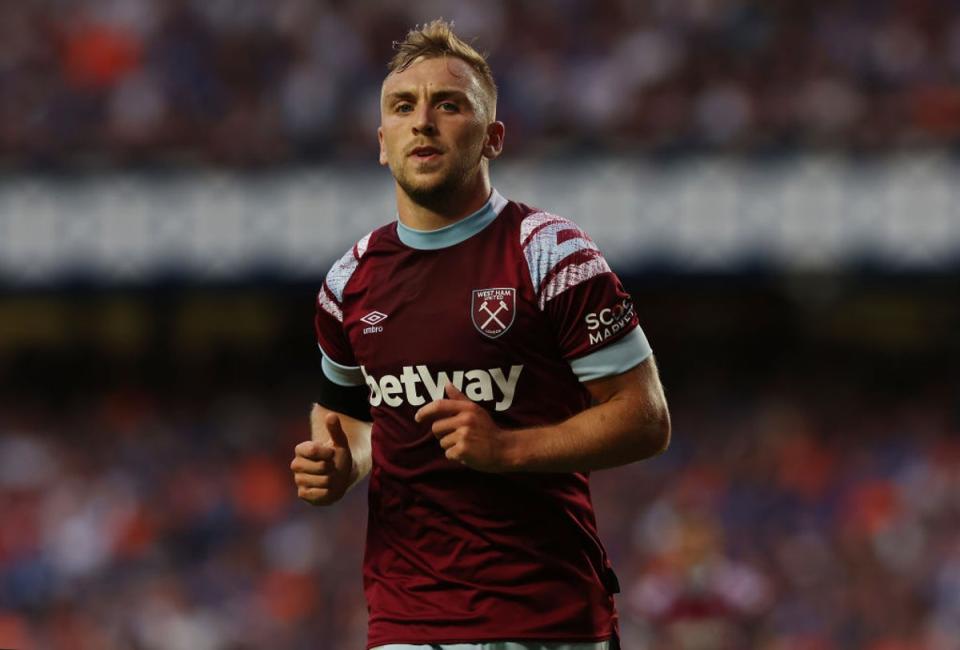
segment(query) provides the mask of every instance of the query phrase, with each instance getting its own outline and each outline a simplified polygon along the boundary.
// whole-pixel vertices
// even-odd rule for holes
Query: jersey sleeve
[[[576,224],[561,217],[544,213],[536,213],[525,218],[521,225],[521,242],[540,309],[553,327],[562,355],[580,381],[588,381],[622,373],[644,361],[653,352],[640,326],[633,301],[611,269],[596,245]]]
[[[368,244],[370,235],[368,234],[332,266],[317,296],[315,323],[315,329],[318,345],[322,354],[322,370],[329,380],[341,386],[359,386],[365,384],[362,372],[354,356],[344,325],[344,293],[346,286],[356,270]]]

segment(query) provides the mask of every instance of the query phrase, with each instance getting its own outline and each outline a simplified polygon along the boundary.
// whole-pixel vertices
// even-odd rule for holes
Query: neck
[[[415,202],[399,185],[395,186],[399,220],[406,226],[418,230],[434,230],[450,225],[479,210],[489,199],[491,192],[489,177],[482,173],[476,176],[474,180],[448,196],[440,197],[426,205]]]

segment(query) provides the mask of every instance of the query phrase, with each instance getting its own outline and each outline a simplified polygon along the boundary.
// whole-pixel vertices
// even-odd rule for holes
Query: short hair
[[[495,113],[497,97],[497,87],[490,67],[486,60],[485,56],[457,36],[453,30],[453,23],[438,18],[422,26],[417,26],[410,30],[403,41],[395,41],[392,47],[397,51],[388,64],[388,74],[403,71],[421,57],[429,58],[452,56],[463,60],[477,73],[482,85],[492,99],[491,115]]]

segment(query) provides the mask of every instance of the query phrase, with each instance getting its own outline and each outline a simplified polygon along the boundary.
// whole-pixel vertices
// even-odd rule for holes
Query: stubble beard
[[[394,170],[394,177],[397,183],[407,196],[416,204],[436,212],[445,212],[448,207],[455,205],[459,196],[468,184],[469,173],[471,168],[470,157],[464,157],[458,159],[454,165],[439,179],[419,183],[402,167],[398,170]]]

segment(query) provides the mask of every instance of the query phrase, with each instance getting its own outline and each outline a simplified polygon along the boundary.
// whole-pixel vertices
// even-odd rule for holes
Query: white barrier
[[[581,162],[500,161],[493,166],[494,183],[504,195],[574,219],[592,235],[617,269],[636,270],[655,265],[681,270],[722,271],[749,265],[778,270],[831,270],[869,260],[893,271],[955,268],[960,260],[960,166],[939,155],[890,158],[857,163],[841,159],[808,157],[766,165],[711,158],[661,165],[642,160],[585,159]],[[137,282],[172,275],[201,280],[229,279],[265,272],[290,280],[318,275],[363,233],[393,218],[393,191],[388,173],[378,168],[343,169],[320,167],[252,176],[222,172],[140,175],[120,173],[69,178],[9,175],[0,180],[0,283],[16,286],[53,283],[78,277],[109,282]]]

